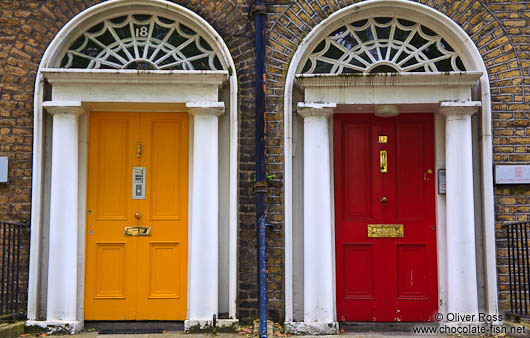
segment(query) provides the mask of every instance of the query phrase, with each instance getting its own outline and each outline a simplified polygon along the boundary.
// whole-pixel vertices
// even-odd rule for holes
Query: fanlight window
[[[80,35],[69,47],[61,62],[61,68],[106,69],[132,69],[155,70],[219,70],[223,69],[218,57],[206,40],[188,26],[170,19],[154,15],[132,14],[108,19],[92,27]]]
[[[460,58],[449,44],[439,35],[430,29],[417,23],[403,19],[386,17],[377,17],[354,22],[341,27],[333,32],[318,44],[309,56],[301,72],[306,74],[377,73],[414,72],[437,72],[462,71],[466,70]]]

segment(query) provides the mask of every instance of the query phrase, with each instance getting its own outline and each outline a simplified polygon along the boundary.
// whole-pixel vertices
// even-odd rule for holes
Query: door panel
[[[163,320],[186,319],[187,298],[186,294],[187,278],[188,198],[188,114],[152,113],[142,116],[142,128],[141,137],[143,144],[142,162],[150,174],[146,175],[147,189],[146,198],[140,209],[142,215],[141,224],[152,228],[152,236],[139,238],[138,249],[143,255],[138,258],[138,318],[145,320]]]
[[[371,114],[336,114],[334,118],[335,215],[337,281],[337,313],[340,321],[432,321],[437,308],[436,239],[434,205],[434,138],[432,114],[405,114],[392,118],[378,118]],[[368,224],[402,224],[404,232],[404,237],[368,237]]]
[[[102,113],[91,113],[89,125],[88,160],[86,257],[85,319],[90,320],[131,320],[135,319],[136,295],[136,239],[131,237],[124,237],[124,225],[134,225],[134,212],[137,201],[131,200],[131,167],[135,165],[135,152],[136,136],[139,131],[139,114],[121,113],[106,114]],[[123,280],[125,284],[119,286],[114,280]]]
[[[424,174],[424,167],[416,164],[424,162],[424,142],[417,142],[424,139],[422,123],[411,122],[397,124],[396,128],[397,159],[406,159],[406,161],[397,161],[396,173],[397,177],[397,196],[400,197],[396,199],[398,212],[397,217],[401,219],[414,219],[423,220],[425,209],[423,203],[424,199],[425,188],[423,184]]]
[[[150,242],[150,258],[149,265],[150,269],[149,274],[149,292],[148,297],[149,299],[160,298],[171,298],[176,299],[181,298],[180,291],[180,275],[181,249],[178,243],[165,242],[156,243]],[[175,269],[167,269],[167,266],[175,266]]]
[[[188,114],[170,113],[114,113],[92,112],[90,117],[89,136],[89,165],[88,170],[86,274],[85,320],[186,320],[187,253],[188,149]],[[145,167],[145,199],[132,199],[132,167]],[[125,236],[124,231],[125,226],[150,227],[150,236]]]
[[[150,154],[152,154],[151,162],[151,181],[150,190],[151,202],[150,219],[159,218],[182,220],[183,204],[182,198],[187,197],[182,192],[187,189],[187,181],[177,180],[174,178],[184,176],[188,164],[187,149],[184,149],[182,136],[187,135],[188,126],[183,119],[178,120],[156,119],[151,122],[151,135],[145,135],[144,139],[149,140],[149,136],[151,136]],[[143,123],[150,123],[146,121]],[[187,145],[187,138],[185,141]]]
[[[398,276],[397,295],[399,299],[405,299],[428,298],[428,268],[426,252],[426,245],[402,244],[398,244],[397,247],[396,263]]]
[[[96,286],[94,296],[95,299],[124,299],[125,297],[126,254],[125,249],[125,242],[120,243],[96,243]]]
[[[126,220],[128,211],[128,200],[124,198],[129,187],[127,176],[123,174],[130,165],[129,160],[130,140],[130,134],[136,132],[135,122],[125,117],[121,119],[103,120],[98,120],[95,125],[97,129],[95,137],[97,137],[97,153],[101,155],[98,160],[93,166],[98,182],[96,189],[96,204],[97,202],[96,216],[98,220]]]
[[[344,274],[344,297],[350,299],[374,299],[375,284],[374,261],[373,245],[365,244],[344,243],[344,254],[343,267],[344,271],[349,271],[350,273]],[[357,276],[363,276],[363,278],[357,278]]]
[[[344,205],[344,218],[371,218],[372,209],[371,208],[371,174],[371,162],[367,160],[360,162],[356,160],[361,158],[368,159],[371,151],[370,132],[369,124],[351,124],[344,127],[345,138],[345,153],[349,155],[344,159],[343,166],[343,172],[348,172],[352,174],[344,176],[344,184],[345,201],[350,201]]]

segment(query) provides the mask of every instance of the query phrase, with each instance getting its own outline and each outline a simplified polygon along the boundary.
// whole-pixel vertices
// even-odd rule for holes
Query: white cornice
[[[197,84],[222,86],[223,83],[228,80],[228,71],[183,71],[179,70],[175,71],[147,70],[137,71],[139,70],[110,70],[66,69],[46,68],[41,71],[47,81],[52,84],[85,83],[98,84],[96,83],[115,84],[164,84]]]
[[[43,108],[49,113],[53,115],[62,114],[70,114],[75,116],[79,116],[85,113],[86,111],[81,101],[44,101],[43,104]]]
[[[481,105],[481,101],[464,101],[462,102],[441,102],[439,108],[439,113],[445,116],[460,115],[472,115],[476,113],[480,109]]]
[[[416,86],[455,87],[472,87],[476,85],[482,75],[482,72],[453,72],[413,73],[394,73],[372,74],[296,74],[296,82],[301,88],[316,87],[363,87],[392,86],[411,87]]]
[[[335,103],[326,103],[304,102],[299,102],[297,108],[298,114],[304,118],[311,117],[324,117],[326,118],[332,115],[337,106]]]
[[[224,102],[187,102],[186,107],[191,114],[195,116],[220,116],[224,114],[225,108]]]

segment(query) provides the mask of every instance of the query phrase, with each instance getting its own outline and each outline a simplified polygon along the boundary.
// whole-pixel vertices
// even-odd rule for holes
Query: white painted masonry
[[[335,107],[334,114],[357,112],[374,112],[375,103],[399,105],[401,113],[428,112],[439,113],[441,101],[445,111],[452,111],[457,108],[473,107],[475,112],[480,106],[480,102],[471,101],[471,89],[482,74],[478,72],[440,74],[439,73],[421,74],[416,76],[401,74],[392,76],[380,75],[351,76],[343,75],[324,76],[316,75],[308,75],[298,76],[297,83],[304,91],[305,102],[298,104],[298,113],[304,117],[304,128],[303,132],[304,142],[304,188],[303,192],[304,210],[304,222],[303,226],[304,240],[304,322],[288,322],[285,327],[292,332],[315,334],[324,334],[319,330],[327,326],[318,326],[307,320],[306,296],[308,277],[321,271],[312,264],[314,257],[328,257],[320,242],[319,247],[308,243],[306,239],[307,232],[311,230],[311,221],[307,222],[307,208],[314,212],[315,206],[330,205],[333,214],[333,196],[326,202],[321,201],[326,195],[320,192],[317,197],[313,187],[306,180],[309,164],[307,157],[313,158],[311,151],[321,158],[328,158],[333,149],[328,139],[325,144],[328,148],[327,157],[317,150],[307,147],[306,142],[321,138],[315,132],[312,126],[308,127],[305,115],[301,111],[305,110],[309,112],[328,106]],[[437,212],[437,232],[439,276],[439,294],[440,304],[439,311],[444,313],[448,310],[445,304],[459,302],[446,289],[456,287],[456,283],[448,283],[451,264],[445,262],[447,251],[454,241],[455,232],[450,238],[446,233],[446,219],[450,216]],[[444,120],[442,124],[439,118],[435,119],[437,151],[446,141],[445,117],[439,114]],[[476,272],[469,270],[475,277],[468,284],[475,283],[475,295],[469,294],[461,302],[467,302],[478,306],[476,287],[477,279]],[[445,168],[448,158],[455,158],[455,148],[447,150],[444,160],[437,162],[436,170]],[[437,207],[445,209],[446,196],[436,194]],[[332,191],[332,180],[324,179],[319,182],[328,186],[319,188],[323,191]],[[473,193],[471,195],[469,213],[473,218]],[[475,263],[475,250],[473,245],[469,262]],[[333,257],[327,263],[335,272]],[[307,199],[311,200],[319,199],[318,204],[308,204]],[[469,121],[468,135],[471,143],[471,122]],[[470,147],[468,161],[472,168],[471,148]],[[335,310],[334,293],[332,297],[332,314]],[[334,223],[331,218],[329,223],[333,234]],[[381,88],[392,88],[392,92],[378,90]],[[326,125],[332,134],[333,130],[326,119]],[[315,100],[334,103],[311,103]],[[334,237],[331,241],[332,253],[334,249]],[[452,213],[460,217],[460,212]],[[325,135],[329,137],[330,133],[326,131]],[[470,179],[471,191],[473,179]],[[309,244],[312,250],[306,250]],[[437,153],[437,158],[444,154]],[[309,172],[315,169],[309,167]],[[470,229],[474,232],[474,226]]]
[[[441,102],[454,102],[465,101],[464,105],[473,105],[471,95],[473,87],[481,91],[481,132],[478,136],[482,154],[481,163],[474,163],[481,168],[482,175],[480,183],[481,194],[484,257],[479,257],[486,262],[484,279],[486,287],[485,311],[490,314],[498,314],[495,256],[495,239],[493,197],[491,127],[491,103],[489,93],[489,81],[486,68],[478,50],[462,28],[445,15],[427,6],[404,0],[374,0],[351,5],[332,14],[315,27],[303,40],[291,61],[286,79],[284,113],[285,129],[284,141],[285,157],[285,220],[286,328],[304,327],[306,322],[295,322],[294,313],[299,313],[299,309],[294,309],[293,295],[295,286],[293,277],[299,270],[294,264],[301,253],[292,251],[295,246],[293,234],[300,232],[299,227],[306,231],[307,224],[294,224],[292,219],[301,219],[293,207],[295,198],[301,198],[299,193],[293,190],[293,162],[308,155],[304,150],[303,156],[293,154],[293,110],[298,102],[293,102],[293,89],[295,85],[304,89],[304,102],[329,102],[337,104],[336,114],[342,111],[373,111],[374,104],[398,104],[402,112],[437,112]],[[468,72],[460,73],[398,74],[387,76],[370,75],[352,76],[316,76],[300,75],[303,60],[325,36],[346,23],[367,18],[374,16],[396,16],[427,25],[443,36],[461,57]],[[455,283],[448,281],[454,276],[449,273],[453,268],[452,263],[446,256],[449,243],[453,243],[455,234],[446,233],[449,215],[455,215],[459,210],[443,212],[447,196],[437,194],[437,226],[440,312],[451,311],[446,304],[456,304]],[[447,133],[444,121],[436,115],[436,151],[443,151]],[[447,150],[443,159],[437,152],[437,169],[443,168],[447,159],[459,156],[452,151]],[[469,302],[469,310],[476,308],[476,272],[475,275],[475,292],[462,301]],[[476,251],[472,250],[470,258],[476,260]],[[458,215],[467,220],[468,212]],[[471,123],[468,132],[471,141]],[[302,130],[304,143],[306,130]],[[309,258],[304,253],[303,262]],[[467,160],[473,162],[469,153]],[[448,209],[455,205],[447,203]],[[473,215],[473,208],[468,211]],[[473,196],[469,201],[473,204]]]
[[[189,272],[189,316],[185,323],[185,330],[197,325],[203,326],[212,321],[214,315],[218,316],[218,211],[219,207],[218,192],[218,117],[224,113],[224,102],[209,102],[185,104],[194,120],[193,147],[193,161],[191,215],[192,225],[190,229],[191,235],[191,254]]]
[[[45,130],[52,130],[53,135],[60,132],[60,126],[56,131],[55,116],[53,129],[46,122],[46,108],[60,106],[66,101],[77,101],[86,112],[96,111],[186,111],[186,103],[197,102],[214,102],[225,105],[229,115],[221,117],[228,127],[226,135],[214,133],[224,141],[222,151],[230,155],[219,160],[228,173],[223,177],[223,189],[218,192],[228,199],[229,210],[223,213],[227,218],[217,219],[229,233],[227,243],[216,243],[227,248],[228,260],[218,265],[219,274],[228,280],[224,289],[215,284],[215,292],[226,299],[222,312],[228,312],[231,319],[219,321],[218,326],[229,326],[236,323],[237,271],[237,131],[237,76],[234,64],[228,49],[219,35],[206,21],[193,12],[179,5],[161,0],[110,0],[91,7],[80,13],[64,26],[48,47],[41,61],[35,86],[34,105],[34,136],[30,265],[28,296],[28,325],[38,325],[49,328],[54,327],[72,332],[80,331],[83,322],[84,268],[84,206],[86,175],[86,140],[80,140],[76,158],[67,156],[63,158],[71,167],[76,166],[77,174],[69,176],[67,182],[76,195],[76,202],[71,202],[73,212],[80,217],[68,216],[78,237],[69,234],[68,254],[58,256],[51,250],[50,255],[42,256],[50,245],[45,236],[48,227],[54,228],[52,215],[60,213],[54,206],[48,207],[53,199],[49,192],[59,189],[45,170],[52,160],[45,147],[51,140]],[[89,28],[102,18],[130,11],[176,17],[204,37],[219,57],[225,71],[147,71],[125,70],[66,70],[57,68],[65,51],[78,32]],[[75,290],[76,297],[65,297],[59,301],[69,303],[60,305],[50,297],[48,289],[42,289],[42,279],[48,279],[46,267],[50,261],[50,267],[67,262],[70,266],[75,260],[75,270],[70,271],[72,277],[77,270],[76,279],[69,279]],[[87,124],[85,114],[76,125],[76,135],[87,135]],[[198,128],[192,124],[190,136],[195,134],[213,136],[212,132],[202,132],[200,121]],[[193,190],[193,172],[190,172],[190,198],[198,198]],[[190,237],[188,268],[191,279],[192,241]],[[48,83],[51,87],[52,98],[43,96]],[[55,321],[62,317],[67,319],[76,325]],[[202,160],[190,157],[190,170],[193,171],[194,160]],[[64,306],[69,314],[62,314],[58,307]],[[188,226],[193,229],[192,209]],[[222,306],[218,299],[214,299],[216,306]],[[195,154],[194,148],[190,148],[190,154]],[[51,216],[49,221],[46,216],[49,211]],[[217,102],[221,96],[225,102]],[[190,141],[190,147],[197,143]],[[194,204],[190,199],[189,208]],[[205,128],[212,129],[209,123]],[[216,308],[214,314],[221,309]],[[213,303],[208,306],[213,309]]]
[[[448,313],[456,313],[473,315],[478,319],[478,301],[475,244],[475,233],[472,150],[471,117],[480,107],[482,103],[475,101],[466,102],[441,102],[439,113],[446,117],[446,174],[447,180],[446,187],[447,191],[446,196],[447,206],[446,213],[447,245]]]
[[[64,325],[79,326],[77,318],[77,255],[71,253],[77,253],[78,235],[78,194],[77,190],[78,174],[78,120],[79,116],[85,112],[80,102],[67,102],[44,104],[45,109],[53,116],[52,155],[51,189],[50,200],[50,242],[48,268],[48,278],[47,321],[60,323]]]
[[[313,331],[323,334],[338,334],[338,324],[334,318],[334,279],[330,277],[333,275],[333,258],[334,239],[332,235],[331,194],[330,182],[331,182],[329,128],[328,122],[337,104],[315,103],[298,103],[298,112],[304,119],[304,258],[304,324]]]
[[[321,75],[305,74],[296,76],[296,83],[302,88],[304,88],[305,102],[334,102],[338,104],[359,105],[380,105],[384,104],[399,105],[421,105],[437,103],[444,101],[465,101],[470,99],[470,90],[478,81],[483,73],[470,71],[465,73],[456,72],[444,73],[406,73],[387,75],[389,74],[375,74],[358,76],[340,75]]]
[[[188,320],[184,323],[186,328],[210,325],[214,314],[218,314],[219,299],[218,277],[219,263],[218,250],[219,242],[218,143],[219,118],[224,112],[225,103],[214,101],[219,95],[218,90],[228,76],[226,71],[202,72],[172,71],[162,74],[158,71],[146,71],[139,74],[135,71],[125,70],[84,71],[46,70],[41,71],[53,88],[52,101],[45,101],[42,105],[45,110],[53,114],[54,123],[52,144],[53,148],[50,205],[50,253],[48,259],[49,271],[59,271],[48,275],[46,322],[29,320],[27,325],[51,326],[73,332],[82,328],[83,321],[78,312],[83,303],[83,280],[78,277],[79,266],[84,272],[84,253],[79,253],[78,231],[80,227],[78,201],[85,198],[79,189],[80,184],[86,180],[86,162],[78,156],[79,131],[78,116],[87,110],[124,111],[189,111],[193,117],[193,132],[191,174],[189,238]],[[158,91],[155,102],[148,102],[149,94],[142,90],[147,83],[156,86],[170,86],[170,90]],[[100,85],[119,84],[120,96],[113,90],[90,90],[92,86]],[[65,216],[68,216],[69,232],[54,231],[55,227],[63,230]],[[233,319],[224,321],[219,325],[230,326],[238,321]],[[68,282],[70,296],[65,297],[63,283]],[[185,90],[195,83],[203,83],[192,91]],[[54,249],[54,240],[62,243]],[[72,214],[65,213],[64,204]],[[63,186],[69,189],[65,195]],[[83,101],[72,101],[76,97]],[[78,255],[82,256],[82,261],[78,261]],[[64,193],[53,194],[56,190]],[[72,240],[65,241],[66,236]],[[57,176],[62,179],[53,180]],[[65,146],[68,151],[62,151]]]

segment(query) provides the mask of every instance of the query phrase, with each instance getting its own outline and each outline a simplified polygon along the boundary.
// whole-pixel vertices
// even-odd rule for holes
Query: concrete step
[[[16,338],[20,335],[24,333],[24,322],[22,321],[18,321],[20,322],[8,323],[0,324],[0,338]]]

